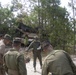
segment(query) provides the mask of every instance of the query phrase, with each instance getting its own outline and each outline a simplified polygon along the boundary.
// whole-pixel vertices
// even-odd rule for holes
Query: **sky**
[[[68,3],[69,2],[72,0],[61,0],[61,5],[62,7],[66,7],[68,12],[71,13],[70,10],[71,12],[71,8],[69,8]],[[0,0],[0,1],[2,4],[3,5],[10,4],[11,2],[11,0]],[[28,0],[24,0],[26,1]]]
[[[61,0],[61,6],[64,6],[62,7],[66,6],[67,8],[68,4],[68,2],[71,0]],[[0,0],[0,1],[3,5],[6,4],[11,3],[11,0]],[[28,0],[24,0],[26,1]]]
[[[72,15],[72,9],[69,7],[68,2],[71,2],[71,0],[61,0],[61,6],[66,8],[70,15],[71,17]]]
[[[64,6],[62,7],[66,6],[67,7],[68,6],[68,2],[71,0],[61,0],[61,6]]]

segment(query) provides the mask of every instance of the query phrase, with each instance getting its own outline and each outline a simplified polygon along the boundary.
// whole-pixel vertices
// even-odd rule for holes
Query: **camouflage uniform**
[[[9,44],[9,43],[11,39],[10,35],[6,34],[5,35],[3,38],[3,39],[0,40],[0,75],[5,75],[5,73],[3,65],[3,56],[5,52],[5,45]]]
[[[41,50],[41,46],[39,41],[37,40],[35,40],[30,44],[29,49],[32,48],[33,48],[33,59],[34,57],[33,64],[35,71],[36,69],[36,59],[38,58],[40,63],[41,69],[42,67],[42,61]]]
[[[14,49],[13,49],[9,51],[4,55],[4,60],[6,72],[9,74],[7,75],[27,75],[26,64],[25,66],[24,56]]]
[[[48,75],[50,71],[52,74],[53,75],[76,75],[76,67],[73,62],[69,55],[64,51],[62,50],[54,50],[56,51],[52,51],[45,59],[42,69],[42,75]]]
[[[0,40],[0,75],[4,75],[3,62],[3,57],[5,50],[5,45],[3,41],[4,40]]]
[[[5,52],[4,59],[4,64],[6,71],[8,74],[9,75],[27,75],[26,65],[24,60],[24,56],[21,52],[20,54],[19,51],[21,44],[21,39],[17,38],[15,38],[15,40],[13,42],[13,49],[12,49],[6,53]]]

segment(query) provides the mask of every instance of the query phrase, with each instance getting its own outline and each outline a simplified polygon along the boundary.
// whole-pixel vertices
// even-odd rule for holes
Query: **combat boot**
[[[34,72],[36,72],[36,66],[34,69]]]

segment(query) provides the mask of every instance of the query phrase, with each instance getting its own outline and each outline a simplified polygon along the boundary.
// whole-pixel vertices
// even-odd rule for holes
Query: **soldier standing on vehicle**
[[[37,37],[31,42],[31,43],[28,48],[27,51],[29,51],[29,49],[33,48],[32,53],[33,51],[33,62],[34,72],[36,72],[36,60],[38,57],[40,64],[40,68],[42,68],[42,61],[41,50],[42,50],[40,42]]]
[[[2,40],[0,40],[0,75],[5,75],[3,64],[3,56],[5,52],[5,45],[9,44],[11,39],[10,35],[6,34]]]
[[[50,43],[46,43],[43,47],[44,50],[50,50],[51,51],[49,55],[47,55],[44,61],[44,63],[42,69],[42,75],[49,75],[47,74],[52,73],[52,75],[76,75],[76,67],[68,53],[63,50],[53,50],[51,47]]]
[[[19,38],[15,38],[13,42],[13,48],[9,51],[6,53],[5,52],[4,59],[4,64],[6,71],[8,75],[27,75],[27,71],[25,62],[24,57],[24,55],[23,54],[19,52],[19,50],[21,46],[21,39]]]

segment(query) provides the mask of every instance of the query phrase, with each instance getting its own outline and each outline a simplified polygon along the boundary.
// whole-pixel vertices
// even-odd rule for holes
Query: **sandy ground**
[[[30,61],[30,62],[26,64],[27,70],[27,75],[41,75],[41,71],[40,67],[39,62],[37,62],[37,66],[36,67],[37,71],[35,73],[34,70],[33,65],[33,61]]]

